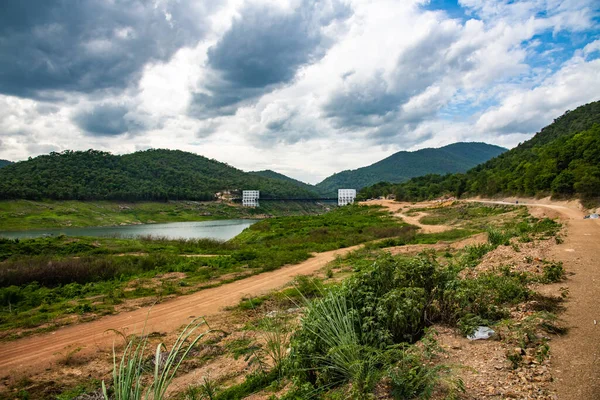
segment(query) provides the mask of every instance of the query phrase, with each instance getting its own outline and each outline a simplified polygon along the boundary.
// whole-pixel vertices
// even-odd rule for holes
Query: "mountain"
[[[13,162],[6,160],[0,159],[0,168],[1,168],[8,165],[13,164]]]
[[[498,146],[475,142],[469,143],[456,143],[439,148],[429,148],[418,150],[413,152],[403,151],[398,152],[372,165],[354,170],[343,171],[332,175],[315,186],[320,193],[333,193],[339,188],[354,188],[358,189],[384,181],[394,183],[402,182],[414,177],[433,173],[440,174],[463,172],[506,151],[506,149]]]
[[[418,200],[438,197],[447,194],[458,196],[465,194],[490,196],[499,195],[509,195],[570,197],[575,195],[585,199],[600,199],[600,100],[566,112],[552,123],[544,128],[531,139],[508,151],[490,160],[471,169],[466,174],[454,174],[445,176],[431,175],[415,178],[402,184],[365,188],[361,196],[372,197],[385,193],[395,193],[398,200]]]
[[[0,199],[28,199],[127,200],[131,201],[144,200],[212,200],[216,192],[228,190],[256,189],[262,191],[261,196],[286,197],[315,197],[314,193],[300,188],[293,183],[263,177],[247,173],[223,163],[194,154],[182,151],[157,149],[144,151],[123,155],[114,155],[110,153],[93,150],[83,151],[67,151],[60,153],[52,153],[10,165],[0,169]]]
[[[279,180],[291,183],[304,190],[315,193],[317,189],[312,185],[303,182],[287,176],[283,174],[270,170],[263,170],[261,171],[252,171],[248,173],[266,178]]]

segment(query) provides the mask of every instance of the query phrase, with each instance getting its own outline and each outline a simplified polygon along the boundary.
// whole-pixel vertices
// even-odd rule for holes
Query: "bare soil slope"
[[[600,220],[583,220],[584,212],[573,204],[562,203],[540,204],[520,201],[519,205],[525,205],[531,208],[542,208],[552,210],[566,223],[568,233],[564,243],[552,248],[551,257],[558,261],[562,261],[569,276],[567,282],[569,293],[566,312],[561,315],[570,330],[568,334],[552,341],[551,350],[555,380],[554,386],[560,400],[600,399],[600,224]],[[514,204],[514,202],[492,202],[502,204]],[[549,203],[546,199],[542,203]]]

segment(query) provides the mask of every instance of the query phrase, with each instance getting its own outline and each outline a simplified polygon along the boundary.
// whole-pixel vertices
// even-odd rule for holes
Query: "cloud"
[[[101,104],[87,110],[79,111],[73,118],[74,123],[79,127],[84,130],[87,135],[96,136],[116,136],[141,130],[144,126],[135,121],[129,113],[129,108],[123,105]]]
[[[50,95],[49,91],[73,91],[90,93],[102,89],[122,89],[131,85],[138,80],[145,65],[151,60],[166,60],[181,47],[196,44],[201,38],[204,31],[200,12],[179,2],[129,0],[113,1],[93,0],[79,1],[57,0],[44,0],[33,5],[25,1],[13,1],[3,4],[0,16],[0,55],[4,61],[0,65],[0,93],[23,97],[39,98]]]
[[[598,99],[600,32],[597,21],[600,4],[595,0],[463,0],[448,7],[448,2],[415,0],[220,0],[89,0],[85,1],[47,0],[32,7],[24,2],[7,2],[0,17],[0,158],[23,159],[54,149],[97,149],[123,153],[145,148],[172,148],[195,152],[249,170],[270,168],[287,172],[313,183],[337,171],[365,166],[397,151],[439,146],[462,140],[483,141],[512,148],[568,109]]]
[[[190,114],[202,117],[216,114],[233,115],[241,102],[257,97],[280,85],[291,81],[301,66],[314,62],[323,56],[331,43],[327,39],[324,29],[335,21],[347,18],[350,14],[350,9],[337,0],[324,1],[304,0],[295,7],[287,9],[265,4],[250,4],[242,9],[239,18],[235,18],[230,28],[215,45],[209,48],[207,54],[207,82],[203,84],[203,90],[194,94]]]
[[[540,85],[530,90],[518,90],[505,97],[499,106],[490,108],[479,117],[475,125],[480,132],[484,132],[489,135],[496,134],[503,135],[507,134],[536,132],[555,118],[561,115],[568,109],[573,109],[582,104],[600,99],[600,59],[585,61],[582,57],[575,56],[556,73],[547,79]]]

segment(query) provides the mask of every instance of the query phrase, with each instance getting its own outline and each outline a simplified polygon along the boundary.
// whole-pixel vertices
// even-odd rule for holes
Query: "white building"
[[[338,192],[338,206],[343,206],[354,203],[354,201],[356,197],[356,189],[339,189]]]
[[[259,202],[260,192],[257,190],[244,190],[242,193],[242,202],[243,206],[252,207],[259,207]]]

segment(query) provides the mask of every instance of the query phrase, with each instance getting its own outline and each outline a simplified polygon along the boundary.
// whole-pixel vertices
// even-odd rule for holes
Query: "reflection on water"
[[[170,239],[192,239],[207,238],[221,240],[228,240],[234,237],[253,224],[258,221],[253,220],[237,219],[223,220],[192,222],[181,222],[108,227],[66,228],[62,228],[39,230],[4,232],[0,231],[0,237],[13,238],[31,238],[45,236],[64,234],[70,236],[85,236],[104,237],[119,236],[124,237],[155,236],[166,237]]]

